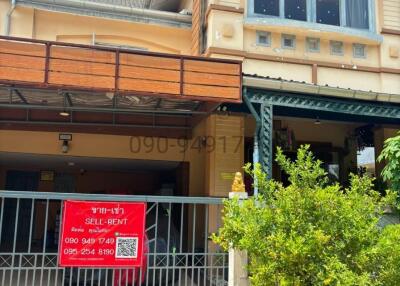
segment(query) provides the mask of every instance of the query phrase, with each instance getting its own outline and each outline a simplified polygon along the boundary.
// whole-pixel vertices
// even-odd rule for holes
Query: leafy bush
[[[279,148],[276,160],[282,169],[288,174],[290,185],[286,188],[280,183],[273,180],[268,180],[258,164],[253,172],[250,165],[245,165],[245,171],[257,178],[260,195],[244,201],[225,200],[223,214],[224,223],[218,234],[213,234],[213,240],[226,250],[231,247],[242,250],[247,250],[249,257],[249,272],[251,285],[374,285],[391,286],[400,285],[398,270],[400,266],[400,249],[398,245],[400,226],[392,226],[383,230],[376,227],[384,206],[395,202],[395,195],[389,191],[385,198],[373,190],[372,178],[351,176],[351,184],[346,190],[337,185],[328,185],[327,175],[321,167],[321,162],[314,159],[307,145],[298,150],[297,159],[293,162],[286,158]]]
[[[386,161],[386,164],[382,172],[382,176],[385,181],[389,183],[391,188],[397,191],[400,195],[400,131],[397,136],[385,140],[384,146],[383,150],[378,158],[378,162]]]

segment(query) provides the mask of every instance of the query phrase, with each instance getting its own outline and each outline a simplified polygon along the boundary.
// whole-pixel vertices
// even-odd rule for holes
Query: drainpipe
[[[5,30],[4,32],[7,37],[8,35],[9,37],[10,33],[11,17],[14,10],[15,10],[16,4],[16,0],[11,0],[11,6],[8,12],[7,13],[5,21]]]
[[[256,126],[254,135],[253,156],[253,169],[254,171],[254,166],[259,163],[259,155],[258,136],[261,125],[261,122],[260,117],[247,96],[247,88],[245,87],[243,91],[243,98],[246,105],[249,109],[251,113],[254,117],[256,121]],[[257,179],[258,178],[254,177],[254,196],[258,196],[258,184]]]

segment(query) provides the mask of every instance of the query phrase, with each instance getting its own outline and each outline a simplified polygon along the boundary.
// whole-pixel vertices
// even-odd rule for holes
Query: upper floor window
[[[366,58],[366,46],[362,44],[353,44],[353,57],[358,58]]]
[[[279,4],[280,0],[256,0],[254,4],[254,12],[258,14],[260,14],[272,16],[279,16],[280,14]]]
[[[320,52],[320,39],[316,38],[312,38],[308,37],[306,39],[306,50],[309,52],[314,52],[312,53]]]
[[[285,18],[290,19],[303,21],[307,21],[307,0],[285,0],[284,4],[285,12]]]
[[[294,35],[282,34],[281,40],[282,42],[282,48],[285,49],[295,49],[296,45],[296,36]]]
[[[339,0],[317,0],[316,5],[316,15],[317,23],[340,26],[340,9]]]
[[[366,0],[347,0],[345,1],[346,9],[346,26],[354,28],[364,29],[368,29],[369,27],[369,14],[368,1]]]
[[[264,17],[278,17],[292,20],[305,21],[314,23],[353,28],[358,29],[373,30],[373,21],[371,21],[374,12],[373,7],[374,0],[248,0],[248,2],[255,7],[250,7],[250,11],[254,11],[254,14]]]
[[[262,46],[270,46],[271,44],[271,33],[269,32],[260,31],[256,31],[256,41],[257,45]]]
[[[343,42],[339,41],[330,41],[330,46],[331,54],[334,55],[338,55],[342,56],[344,53],[344,46]]]

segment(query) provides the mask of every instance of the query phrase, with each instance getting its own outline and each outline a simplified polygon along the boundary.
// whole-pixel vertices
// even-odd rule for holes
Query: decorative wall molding
[[[209,47],[206,52],[206,56],[209,56],[213,54],[219,54],[235,56],[242,57],[247,59],[251,59],[267,61],[286,63],[307,65],[312,67],[315,63],[319,67],[333,68],[340,69],[348,70],[369,72],[376,73],[385,73],[400,74],[400,69],[380,67],[376,67],[364,66],[357,65],[357,69],[354,69],[354,65],[337,63],[331,62],[310,60],[295,58],[274,56],[248,52],[244,51],[215,47]]]
[[[396,35],[400,36],[400,30],[396,30],[392,29],[382,28],[382,29],[381,33],[384,34]]]
[[[244,14],[244,8],[237,8],[229,6],[216,4],[210,4],[207,9],[206,14],[206,18],[208,18],[209,14],[212,10],[215,10],[229,12],[235,13]]]

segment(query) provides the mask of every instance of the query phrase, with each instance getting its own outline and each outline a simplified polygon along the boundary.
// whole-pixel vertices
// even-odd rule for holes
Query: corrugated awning
[[[243,85],[246,87],[259,88],[280,91],[293,92],[305,94],[309,94],[323,96],[330,96],[351,99],[386,102],[400,103],[400,90],[398,94],[393,94],[370,91],[350,89],[325,85],[325,86],[290,80],[285,80],[281,78],[276,78],[261,76],[253,74],[243,74]]]

